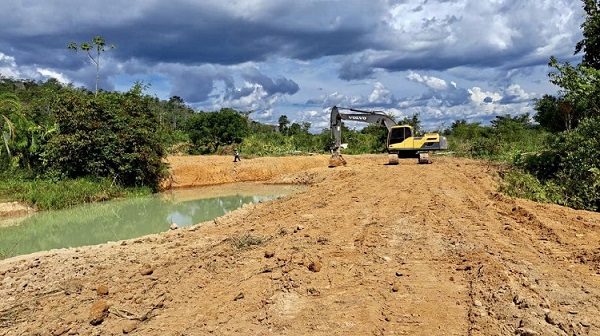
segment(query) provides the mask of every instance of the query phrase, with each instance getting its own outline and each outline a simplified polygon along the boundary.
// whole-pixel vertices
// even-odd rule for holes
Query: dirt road
[[[600,214],[509,198],[497,192],[496,168],[483,162],[443,157],[431,165],[417,165],[414,160],[403,160],[399,166],[388,166],[386,155],[347,156],[348,166],[328,169],[326,157],[269,158],[245,160],[235,166],[229,158],[172,158],[174,186],[259,179],[279,183],[304,183],[310,186],[297,194],[242,208],[208,223],[133,240],[77,249],[47,252],[0,261],[0,334],[11,335],[267,335],[600,335]]]

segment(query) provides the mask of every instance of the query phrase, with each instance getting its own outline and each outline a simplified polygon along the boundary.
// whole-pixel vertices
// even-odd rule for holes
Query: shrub
[[[108,178],[124,186],[150,186],[153,190],[157,190],[161,179],[165,172],[166,164],[162,162],[166,152],[162,143],[157,115],[148,107],[151,97],[141,95],[141,86],[137,85],[128,93],[102,92],[95,96],[88,92],[70,90],[60,95],[56,104],[55,114],[58,130],[44,146],[41,155],[47,176],[75,178],[89,176]]]

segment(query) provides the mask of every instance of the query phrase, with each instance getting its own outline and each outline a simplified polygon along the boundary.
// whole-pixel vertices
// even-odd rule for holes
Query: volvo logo
[[[367,119],[367,117],[365,116],[349,116],[349,119],[352,120],[357,120],[366,121]]]

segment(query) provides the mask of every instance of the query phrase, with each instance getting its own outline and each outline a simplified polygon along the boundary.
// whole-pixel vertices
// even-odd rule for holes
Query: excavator
[[[396,125],[394,120],[381,111],[369,111],[351,108],[346,108],[334,106],[331,111],[330,124],[332,143],[331,151],[332,155],[329,161],[329,167],[333,167],[346,165],[346,161],[341,154],[341,136],[342,120],[354,121],[380,125],[386,127],[388,131],[386,149],[389,155],[389,164],[396,165],[399,163],[399,158],[418,158],[418,164],[432,163],[430,152],[438,150],[446,150],[449,146],[446,138],[436,133],[428,133],[421,136],[416,136],[413,127],[409,125]],[[340,110],[349,112],[340,112]]]

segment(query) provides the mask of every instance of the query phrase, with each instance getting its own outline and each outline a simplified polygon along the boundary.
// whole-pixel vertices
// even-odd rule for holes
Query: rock
[[[236,295],[236,297],[232,300],[237,301],[244,298],[244,294],[243,293],[238,293],[240,294]]]
[[[138,322],[136,321],[127,321],[123,324],[122,331],[125,334],[127,334],[131,332],[137,328],[138,324]]]
[[[482,307],[483,305],[481,301],[477,300],[475,300],[474,303],[474,305],[478,307]]]
[[[513,303],[518,306],[518,308],[522,309],[525,308],[529,308],[529,305],[526,298],[523,297],[518,294],[513,298]]]
[[[145,275],[150,275],[152,274],[154,270],[152,266],[148,264],[144,264],[140,270],[141,275],[147,276]]]
[[[52,333],[53,336],[58,336],[62,335],[66,333],[70,330],[70,328],[65,326],[61,326]]]
[[[551,311],[547,313],[545,317],[546,322],[552,325],[557,325],[561,323],[560,318],[560,316],[556,313]]]
[[[398,292],[400,288],[399,287],[397,284],[393,284],[391,289],[393,293],[394,292]]]
[[[93,304],[90,310],[89,321],[90,319],[90,324],[95,325],[101,324],[108,315],[109,305],[105,302],[107,301],[100,300],[102,301],[98,301]]]
[[[271,250],[267,250],[266,252],[265,250],[264,257],[266,258],[270,258],[274,257],[275,253],[275,252]]]
[[[308,264],[308,269],[313,272],[318,272],[321,270],[322,266],[321,262],[318,260],[314,261],[311,261],[309,265]]]
[[[101,285],[97,287],[96,291],[99,296],[104,296],[109,294],[109,290],[107,286],[105,285]]]
[[[179,228],[179,227],[176,223],[172,223],[170,226],[170,230],[175,230]]]
[[[539,333],[531,329],[527,328],[519,328],[514,332],[518,335],[525,336],[535,336],[539,335]]]

